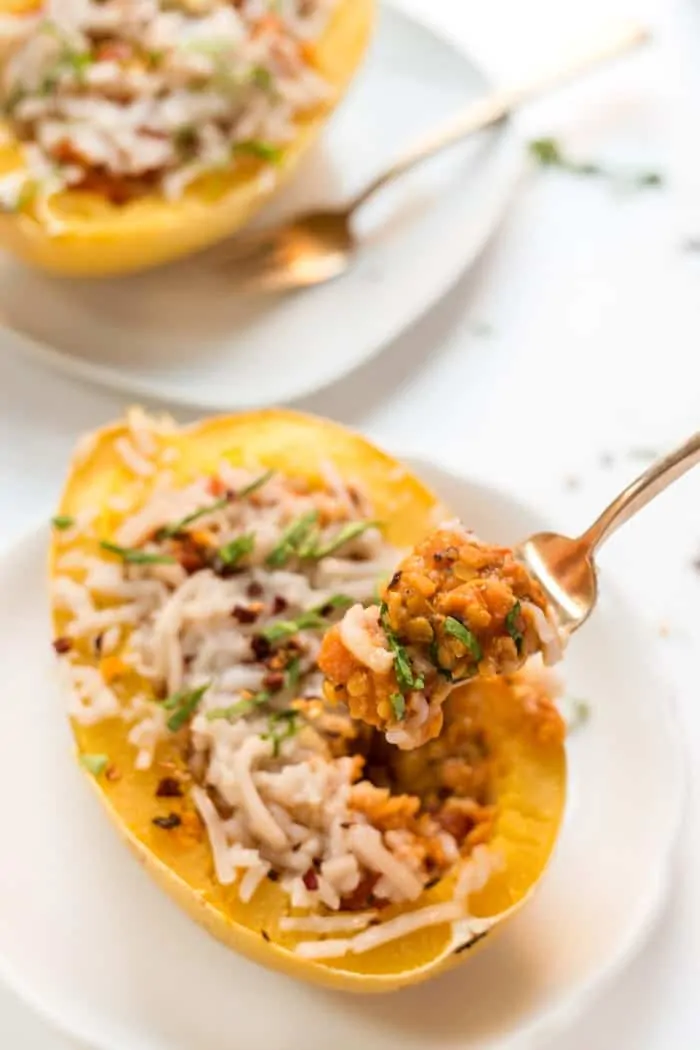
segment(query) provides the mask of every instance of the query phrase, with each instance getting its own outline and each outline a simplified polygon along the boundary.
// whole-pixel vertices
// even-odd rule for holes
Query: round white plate
[[[378,352],[440,298],[476,256],[500,218],[520,170],[522,149],[510,126],[504,125],[428,164],[368,207],[360,219],[367,241],[355,267],[346,276],[324,287],[277,298],[243,296],[213,264],[217,251],[140,276],[99,282],[58,280],[27,270],[5,256],[0,260],[0,345],[29,354],[58,369],[130,394],[214,410],[256,407],[306,396],[343,376]],[[382,7],[372,52],[351,93],[293,183],[265,212],[266,223],[304,208],[344,200],[416,137],[438,126],[490,87],[482,73],[447,41],[391,7]]]
[[[571,646],[565,666],[569,692],[592,703],[591,720],[570,740],[570,805],[557,853],[535,898],[503,933],[461,968],[428,984],[380,998],[353,997],[301,984],[248,963],[213,941],[163,896],[121,843],[73,761],[71,738],[55,682],[45,597],[45,529],[27,536],[0,561],[0,664],[3,669],[3,701],[0,707],[0,819],[4,844],[0,869],[0,976],[59,1027],[99,1050],[231,1050],[260,1046],[268,1050],[396,1050],[464,1050],[532,1046],[536,1038],[570,1021],[630,958],[650,929],[668,887],[671,854],[682,808],[685,764],[665,686],[650,663],[653,648],[631,609],[606,586],[599,611]],[[423,464],[418,470],[478,533],[508,543],[543,525],[528,510],[496,493]]]

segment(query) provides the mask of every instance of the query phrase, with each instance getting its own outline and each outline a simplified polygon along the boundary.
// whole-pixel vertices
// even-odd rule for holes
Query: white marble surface
[[[612,493],[644,466],[640,452],[663,449],[697,429],[700,413],[700,254],[682,250],[688,236],[700,237],[700,154],[694,140],[700,96],[700,5],[691,0],[592,0],[575,6],[550,0],[493,0],[488,4],[449,0],[404,0],[404,4],[463,39],[490,69],[504,76],[529,67],[564,42],[616,13],[647,17],[658,31],[655,43],[646,51],[530,109],[521,122],[526,135],[555,133],[580,156],[657,170],[665,176],[665,188],[624,195],[604,181],[534,171],[527,174],[498,235],[481,261],[440,307],[369,367],[302,407],[330,414],[396,446],[416,446],[509,488],[547,511],[555,523],[573,529],[586,523]],[[560,1050],[664,1050],[700,1046],[697,976],[700,969],[700,795],[693,776],[675,884],[662,923],[640,957],[573,1031],[556,1039]],[[700,643],[700,574],[692,563],[700,554],[699,475],[689,476],[616,539],[601,558],[603,572],[617,575],[658,629],[658,649],[672,679],[692,766],[700,762],[700,712],[689,661]],[[22,362],[0,338],[0,540],[8,541],[35,517],[48,514],[75,436],[121,410],[119,399],[69,383]],[[0,1045],[11,1050],[69,1050],[71,1046],[0,989]],[[427,413],[435,422],[429,429],[421,423]]]

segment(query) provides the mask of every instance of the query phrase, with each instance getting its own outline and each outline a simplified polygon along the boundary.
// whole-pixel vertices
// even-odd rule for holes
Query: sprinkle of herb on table
[[[195,523],[202,518],[226,507],[230,502],[228,496],[224,496],[214,502],[203,507],[196,511],[189,514],[175,522],[158,529],[156,533],[156,539],[160,541],[177,536],[188,528],[191,524]]]
[[[255,545],[255,533],[248,533],[240,536],[230,542],[219,549],[218,555],[225,566],[230,567],[237,565],[242,559],[253,552]]]
[[[248,497],[263,487],[274,475],[276,471],[269,469],[246,486],[237,491],[237,496],[242,499]]]
[[[88,770],[93,776],[98,777],[105,771],[109,761],[108,756],[104,754],[95,754],[85,753],[80,756],[80,761],[84,768]]]
[[[396,693],[391,696],[390,701],[394,717],[398,722],[404,719],[406,711],[406,704],[405,699],[401,693]]]
[[[425,684],[423,678],[414,674],[410,658],[406,649],[399,641],[388,620],[388,606],[383,602],[380,606],[380,621],[390,649],[394,656],[394,668],[399,688],[403,694],[410,691],[423,689]]]
[[[444,622],[444,629],[446,633],[454,637],[464,645],[477,663],[481,661],[483,653],[480,645],[475,635],[460,621],[453,617],[447,616]]]
[[[517,654],[520,655],[522,651],[523,639],[523,634],[517,626],[517,622],[521,614],[521,603],[517,600],[505,618],[505,624],[507,632],[515,643]]]
[[[594,162],[576,162],[566,155],[557,139],[550,137],[544,137],[529,142],[528,147],[530,155],[540,166],[547,168],[556,168],[576,175],[602,177],[629,187],[638,189],[657,188],[663,185],[663,175],[654,171],[639,171],[631,173],[612,170]]]
[[[75,522],[75,518],[67,515],[57,515],[52,518],[51,521],[53,528],[59,531],[64,531],[74,526]]]
[[[120,557],[125,563],[132,564],[175,564],[176,560],[174,557],[167,555],[145,551],[137,548],[125,548],[109,541],[100,541],[100,547],[104,550]]]
[[[570,735],[578,730],[589,721],[591,714],[591,709],[590,704],[586,701],[581,699],[570,697],[563,697],[560,703],[561,713],[565,723],[567,734]]]
[[[173,712],[167,720],[167,728],[172,732],[176,732],[190,719],[197,709],[205,693],[211,684],[207,683],[194,690],[182,690],[165,699],[163,706],[165,710]]]
[[[172,830],[178,827],[182,824],[182,819],[177,813],[171,813],[166,816],[160,816],[153,818],[152,823],[157,827],[164,830]]]

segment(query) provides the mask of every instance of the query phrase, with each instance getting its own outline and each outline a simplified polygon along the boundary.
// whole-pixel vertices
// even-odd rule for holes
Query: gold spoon
[[[515,548],[514,553],[546,591],[562,634],[566,638],[586,621],[596,604],[598,588],[594,555],[606,539],[671,484],[700,462],[700,431],[680,447],[653,465],[622,492],[580,537],[572,538],[548,532],[534,535]]]
[[[553,67],[527,79],[518,85],[500,90],[472,104],[460,117],[412,148],[345,205],[337,209],[308,212],[281,225],[239,237],[219,264],[250,291],[281,291],[321,284],[339,276],[351,266],[360,245],[352,230],[352,219],[360,208],[376,193],[419,164],[477,132],[498,123],[527,101],[602,62],[616,57],[649,40],[649,30],[637,23],[626,23],[615,28]]]

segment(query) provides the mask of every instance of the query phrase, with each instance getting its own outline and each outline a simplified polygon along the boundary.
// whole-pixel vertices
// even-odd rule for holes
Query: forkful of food
[[[538,653],[547,665],[559,661],[570,635],[583,625],[595,608],[598,591],[595,554],[609,536],[700,460],[700,431],[675,451],[653,465],[621,493],[580,537],[572,538],[549,532],[534,535],[512,549],[481,542],[459,522],[446,523],[427,535],[401,562],[382,592],[380,604],[352,606],[325,636],[317,663],[326,677],[324,693],[328,701],[346,703],[352,716],[384,732],[388,741],[404,750],[416,748],[441,734],[444,703],[454,688],[478,676],[490,677],[512,674]]]

